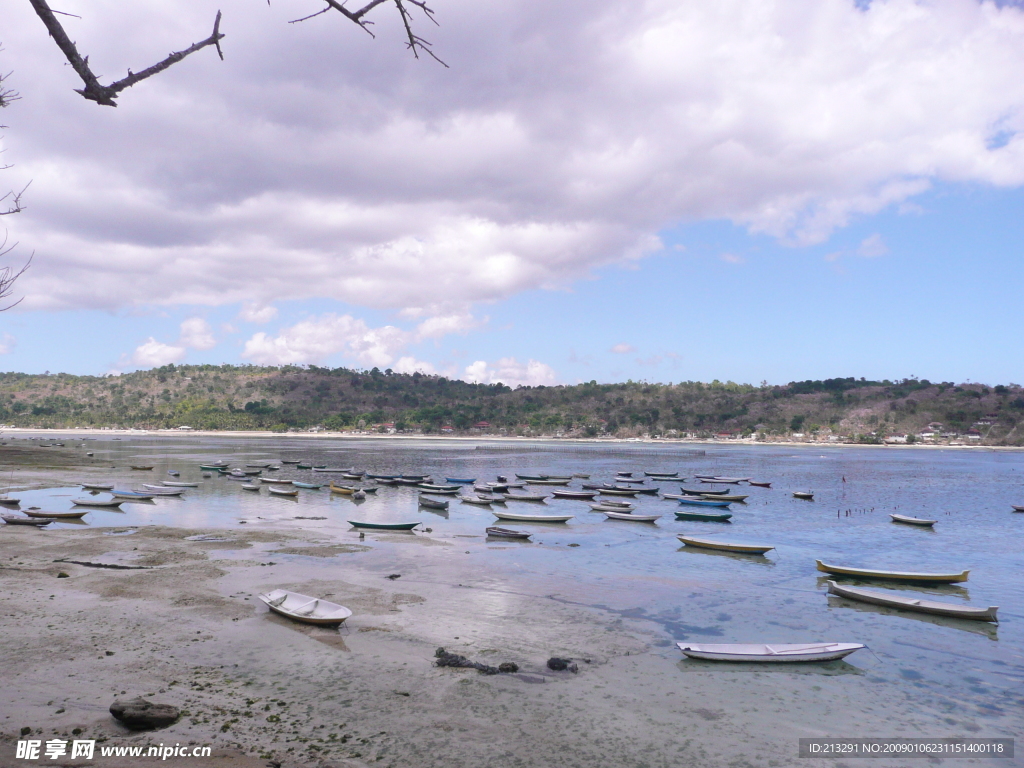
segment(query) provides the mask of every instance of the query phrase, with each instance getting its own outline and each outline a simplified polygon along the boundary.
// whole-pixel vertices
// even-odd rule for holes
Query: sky
[[[313,0],[149,2],[62,0],[62,23],[105,83],[208,36],[216,10],[223,10],[224,62],[209,48],[120,94],[117,108],[98,106],[73,92],[80,84],[26,0],[5,5],[0,68],[22,97],[4,110],[2,191],[27,187],[24,212],[0,219],[11,246],[5,264],[33,263],[15,287],[21,304],[0,315],[0,370],[104,375],[174,363],[309,364],[435,373],[473,381],[553,385],[598,380],[785,382],[843,376],[1021,383],[1021,308],[1024,262],[1024,11],[1016,4],[955,0],[640,0],[629,4],[607,0],[437,0],[435,24],[417,17],[417,29],[447,66],[408,53],[393,6],[373,10],[373,38],[335,12],[288,25],[322,7]]]

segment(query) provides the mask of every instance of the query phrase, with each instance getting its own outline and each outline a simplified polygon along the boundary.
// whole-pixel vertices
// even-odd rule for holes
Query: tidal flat
[[[0,532],[0,678],[0,765],[15,765],[13,744],[27,726],[36,738],[98,738],[105,744],[211,744],[215,757],[167,761],[181,766],[286,766],[735,766],[840,765],[837,761],[796,758],[800,737],[1014,737],[1020,729],[1024,671],[1021,516],[1010,512],[1011,499],[1022,499],[1024,456],[1010,453],[832,451],[761,447],[694,452],[675,449],[503,450],[349,442],[149,437],[84,443],[95,456],[78,462],[82,447],[67,445],[66,463],[15,470],[22,508],[67,509],[82,492],[76,482],[105,478],[123,488],[168,479],[168,468],[202,485],[182,496],[87,513],[82,524],[61,523],[42,530],[5,526]],[[500,542],[483,535],[495,517],[486,509],[453,501],[446,515],[417,509],[415,489],[384,486],[361,502],[311,489],[294,500],[245,493],[231,480],[202,477],[198,463],[223,457],[234,465],[286,458],[384,473],[426,471],[437,479],[547,472],[612,480],[616,471],[678,471],[683,478],[704,472],[771,480],[773,489],[748,488],[729,525],[674,521],[674,502],[637,496],[638,507],[664,513],[656,524],[609,522],[580,502],[547,501],[544,511],[574,514],[570,523],[513,525],[533,533],[532,543]],[[826,597],[814,559],[922,570],[972,568],[967,584],[919,589],[934,599],[1000,605],[999,626],[907,614]],[[838,663],[770,666],[684,661],[673,643],[860,641],[869,647]],[[341,629],[310,627],[269,613],[256,595],[279,587],[322,597],[354,611]],[[164,730],[131,734],[109,716],[112,700],[139,695],[182,708],[183,718]],[[681,548],[674,535],[687,532],[773,542],[777,548],[763,559],[733,557]],[[432,664],[438,646],[488,664],[514,661],[520,672],[491,676]],[[357,533],[350,519],[423,521],[415,533]],[[926,512],[939,520],[935,532],[893,525],[888,512]],[[572,658],[579,672],[552,672],[544,664],[551,655]],[[845,765],[897,766],[908,760],[840,760]],[[274,475],[317,479],[286,464]],[[792,490],[814,489],[815,502],[794,500]],[[964,764],[1008,765],[1014,761],[981,758]],[[664,492],[678,493],[680,482],[657,481]],[[127,466],[145,462],[155,469],[134,473]],[[103,757],[102,766],[138,765]]]

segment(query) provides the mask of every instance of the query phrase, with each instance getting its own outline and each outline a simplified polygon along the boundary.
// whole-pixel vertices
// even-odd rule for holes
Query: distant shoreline
[[[712,446],[778,446],[794,448],[843,448],[976,450],[1005,451],[1024,451],[1024,446],[909,444],[886,444],[784,441],[659,439],[617,438],[571,438],[480,435],[429,435],[327,432],[275,432],[267,430],[142,430],[87,428],[41,428],[7,427],[0,431],[0,437],[43,434],[73,438],[78,436],[191,437],[272,438],[359,440],[422,440],[444,442],[539,443],[628,446],[648,446],[664,445],[705,447]]]

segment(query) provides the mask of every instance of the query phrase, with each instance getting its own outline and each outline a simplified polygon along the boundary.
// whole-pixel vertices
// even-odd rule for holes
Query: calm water
[[[544,594],[655,621],[666,629],[664,653],[675,654],[668,640],[798,642],[824,640],[865,642],[872,650],[850,656],[849,670],[898,687],[909,703],[918,698],[956,715],[957,722],[995,718],[994,726],[1014,729],[1024,700],[1024,514],[1013,514],[1011,504],[1024,505],[1024,453],[1008,452],[709,445],[705,456],[674,446],[623,448],[555,446],[555,450],[498,450],[488,444],[330,440],[162,438],[150,436],[85,442],[120,488],[168,480],[168,468],[204,485],[180,498],[123,504],[121,512],[96,510],[86,515],[84,526],[126,526],[154,524],[194,528],[251,526],[316,530],[348,542],[356,537],[346,520],[422,520],[432,536],[458,542],[458,546],[435,551],[420,576],[444,579],[447,557],[460,574],[469,566],[451,559],[472,552],[476,579],[501,590]],[[731,524],[675,521],[676,502],[638,495],[638,512],[664,513],[656,525],[609,521],[582,502],[512,503],[509,511],[568,512],[576,516],[566,525],[502,523],[535,532],[533,544],[487,542],[482,529],[496,521],[487,508],[452,502],[446,515],[417,508],[415,489],[386,486],[362,503],[322,491],[301,490],[297,500],[242,491],[235,480],[202,477],[197,464],[219,458],[239,465],[254,461],[300,458],[334,467],[356,467],[378,474],[416,473],[493,480],[497,474],[587,472],[597,481],[610,480],[616,471],[676,471],[691,479],[695,473],[747,476],[774,483],[772,489],[729,485],[749,497],[746,504],[733,504]],[[815,558],[842,564],[897,570],[972,571],[964,585],[901,589],[900,593],[925,595],[952,602],[1000,606],[1000,625],[890,612],[824,597],[825,579],[815,568]],[[777,548],[762,559],[681,548],[674,535],[684,532],[774,544]],[[18,493],[23,505],[62,511],[84,493],[75,487]],[[392,553],[391,569],[422,557],[416,549],[367,536],[367,543]],[[934,531],[891,523],[889,512],[938,519]],[[326,483],[331,476],[285,466],[271,475]],[[152,472],[129,472],[128,462],[156,464]],[[814,502],[793,499],[793,490],[814,490]],[[331,560],[305,558],[311,569],[331,567]],[[666,492],[679,493],[680,482],[656,482]]]

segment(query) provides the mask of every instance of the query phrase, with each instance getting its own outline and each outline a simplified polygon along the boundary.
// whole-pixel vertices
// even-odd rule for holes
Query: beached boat
[[[26,509],[28,510],[21,510],[27,515],[34,518],[65,519],[80,519],[85,515],[89,510],[60,512],[46,512],[39,510]]]
[[[348,474],[352,474],[352,468],[338,468],[316,467],[312,467],[312,471],[316,472],[325,473]]]
[[[133,470],[146,471],[154,469],[154,465],[130,465],[130,469]]]
[[[698,474],[695,474],[695,478],[703,480],[707,480],[718,481],[724,483],[733,483],[748,482],[753,478],[747,477],[738,477],[718,476]]]
[[[170,488],[159,486],[152,486],[145,484],[143,486],[148,490],[144,492],[134,491],[143,495],[156,496],[180,496],[187,490],[183,488]]]
[[[605,495],[622,496],[635,497],[638,493],[637,489],[627,488],[628,489],[618,488],[603,488],[599,490],[600,494]]]
[[[616,483],[635,484],[645,484],[647,479],[643,478],[633,478],[625,476],[617,475],[615,478]]]
[[[485,531],[488,536],[500,538],[517,539],[525,540],[531,537],[533,533],[522,532],[496,526],[486,527]]]
[[[732,513],[718,513],[687,511],[676,511],[675,516],[677,520],[699,521],[718,522],[729,522],[732,516]]]
[[[14,515],[0,515],[0,519],[3,519],[6,524],[13,525],[23,525],[41,527],[57,521],[55,518],[49,517],[44,518],[26,517],[22,517]]]
[[[600,512],[611,511],[625,513],[629,512],[636,507],[631,504],[622,506],[616,505],[609,505],[602,503],[596,503],[588,505],[594,512]]]
[[[273,486],[268,486],[268,493],[283,496],[296,497],[298,494],[298,489]]]
[[[293,486],[298,488],[318,490],[322,488],[322,484],[307,483],[298,481],[291,481]]]
[[[449,500],[432,498],[421,494],[418,499],[418,503],[425,507],[437,509],[448,509],[449,505]]]
[[[599,510],[609,519],[616,520],[621,520],[637,522],[654,522],[659,519],[662,515],[637,515],[627,511],[615,511],[608,509]]]
[[[473,488],[476,492],[485,494],[502,493],[506,492],[509,487],[505,484],[484,484],[482,485],[478,484],[473,486]]]
[[[823,662],[841,659],[866,646],[858,643],[746,644],[698,644],[681,642],[676,644],[685,656],[690,658],[719,661],[781,663],[804,662]]]
[[[259,594],[258,598],[266,604],[271,611],[304,623],[319,625],[339,625],[352,615],[352,611],[345,607],[328,601],[297,593],[278,589],[265,594]]]
[[[937,521],[896,514],[890,514],[892,522],[925,527],[932,527]]]
[[[534,480],[528,481],[530,485],[541,485],[564,486],[568,486],[572,478],[568,479],[552,479]]]
[[[792,492],[793,497],[804,500],[813,500],[813,493],[808,491],[809,492]]]
[[[540,502],[542,502],[549,497],[545,494],[517,494],[505,493],[504,497],[506,501]]]
[[[581,500],[589,501],[598,495],[595,491],[558,490],[557,490],[552,491],[552,497],[558,499]]]
[[[959,573],[939,573],[894,571],[854,568],[832,565],[816,560],[817,570],[836,575],[864,578],[914,582],[951,583],[964,582],[968,580],[969,570],[965,570]]]
[[[494,499],[490,497],[472,496],[459,496],[460,501],[471,504],[489,506]]]
[[[162,481],[162,486],[173,487],[177,487],[190,488],[199,487],[202,483],[179,482],[173,481]]]
[[[434,484],[426,482],[422,482],[417,485],[421,488],[433,492],[447,493],[452,492],[458,493],[462,490],[460,485],[450,485]]]
[[[357,488],[350,486],[338,486],[331,482],[329,488],[332,493],[336,493],[344,495],[350,495],[354,494]]]
[[[742,554],[761,555],[774,548],[774,545],[758,544],[748,544],[737,542],[731,542],[692,536],[685,534],[678,534],[677,539],[687,546],[731,552]]]
[[[89,484],[83,483],[82,488],[87,490],[108,491],[112,490],[115,486],[112,484]]]
[[[398,530],[407,531],[412,529],[421,524],[419,521],[415,522],[391,523],[378,523],[362,521],[357,521],[349,520],[348,523],[354,527],[361,528],[379,530]]]
[[[938,601],[921,599],[898,595],[888,592],[845,586],[830,580],[828,584],[828,593],[853,600],[900,609],[943,616],[991,622],[997,622],[997,606],[990,606],[986,608],[979,608],[964,606]]]
[[[400,478],[400,475],[393,475],[375,474],[367,473],[366,477],[370,479],[379,480],[394,480]]]
[[[296,465],[302,462],[300,461],[302,460],[281,460],[282,465],[283,464],[290,465]]]
[[[720,500],[709,499],[701,497],[682,496],[676,499],[679,504],[684,505],[723,508],[728,508],[731,502]]]
[[[261,486],[252,484],[244,484],[239,487],[243,490],[250,491],[259,491]]]
[[[716,493],[712,494],[708,493],[702,493],[700,497],[712,500],[735,502],[743,502],[750,496],[743,494],[736,494]]]
[[[344,473],[342,476],[343,479],[354,480],[361,481],[364,475],[361,473]]]
[[[16,498],[7,496],[0,496],[0,504],[14,506],[20,504],[20,498]]]
[[[72,503],[76,505],[83,506],[108,507],[116,507],[123,503],[123,499],[114,498],[114,499],[105,500],[97,499],[73,499]]]
[[[403,480],[417,482],[415,483],[431,482],[431,476],[427,475],[420,474],[416,475],[408,474],[403,474],[398,477]]]
[[[678,477],[678,471],[674,472],[651,472],[645,471],[644,475],[648,477],[662,479],[673,479]]]
[[[454,484],[473,484],[476,482],[476,478],[456,478],[446,477],[446,482]]]
[[[524,522],[553,523],[563,523],[573,518],[573,515],[535,515],[511,513],[504,510],[498,510],[492,509],[492,514],[500,519]]]
[[[154,498],[155,494],[151,493],[145,493],[121,489],[114,489],[109,492],[117,498],[145,500],[150,500]]]
[[[263,477],[258,478],[262,484],[271,485],[291,485],[295,482],[290,479],[273,478]]]

